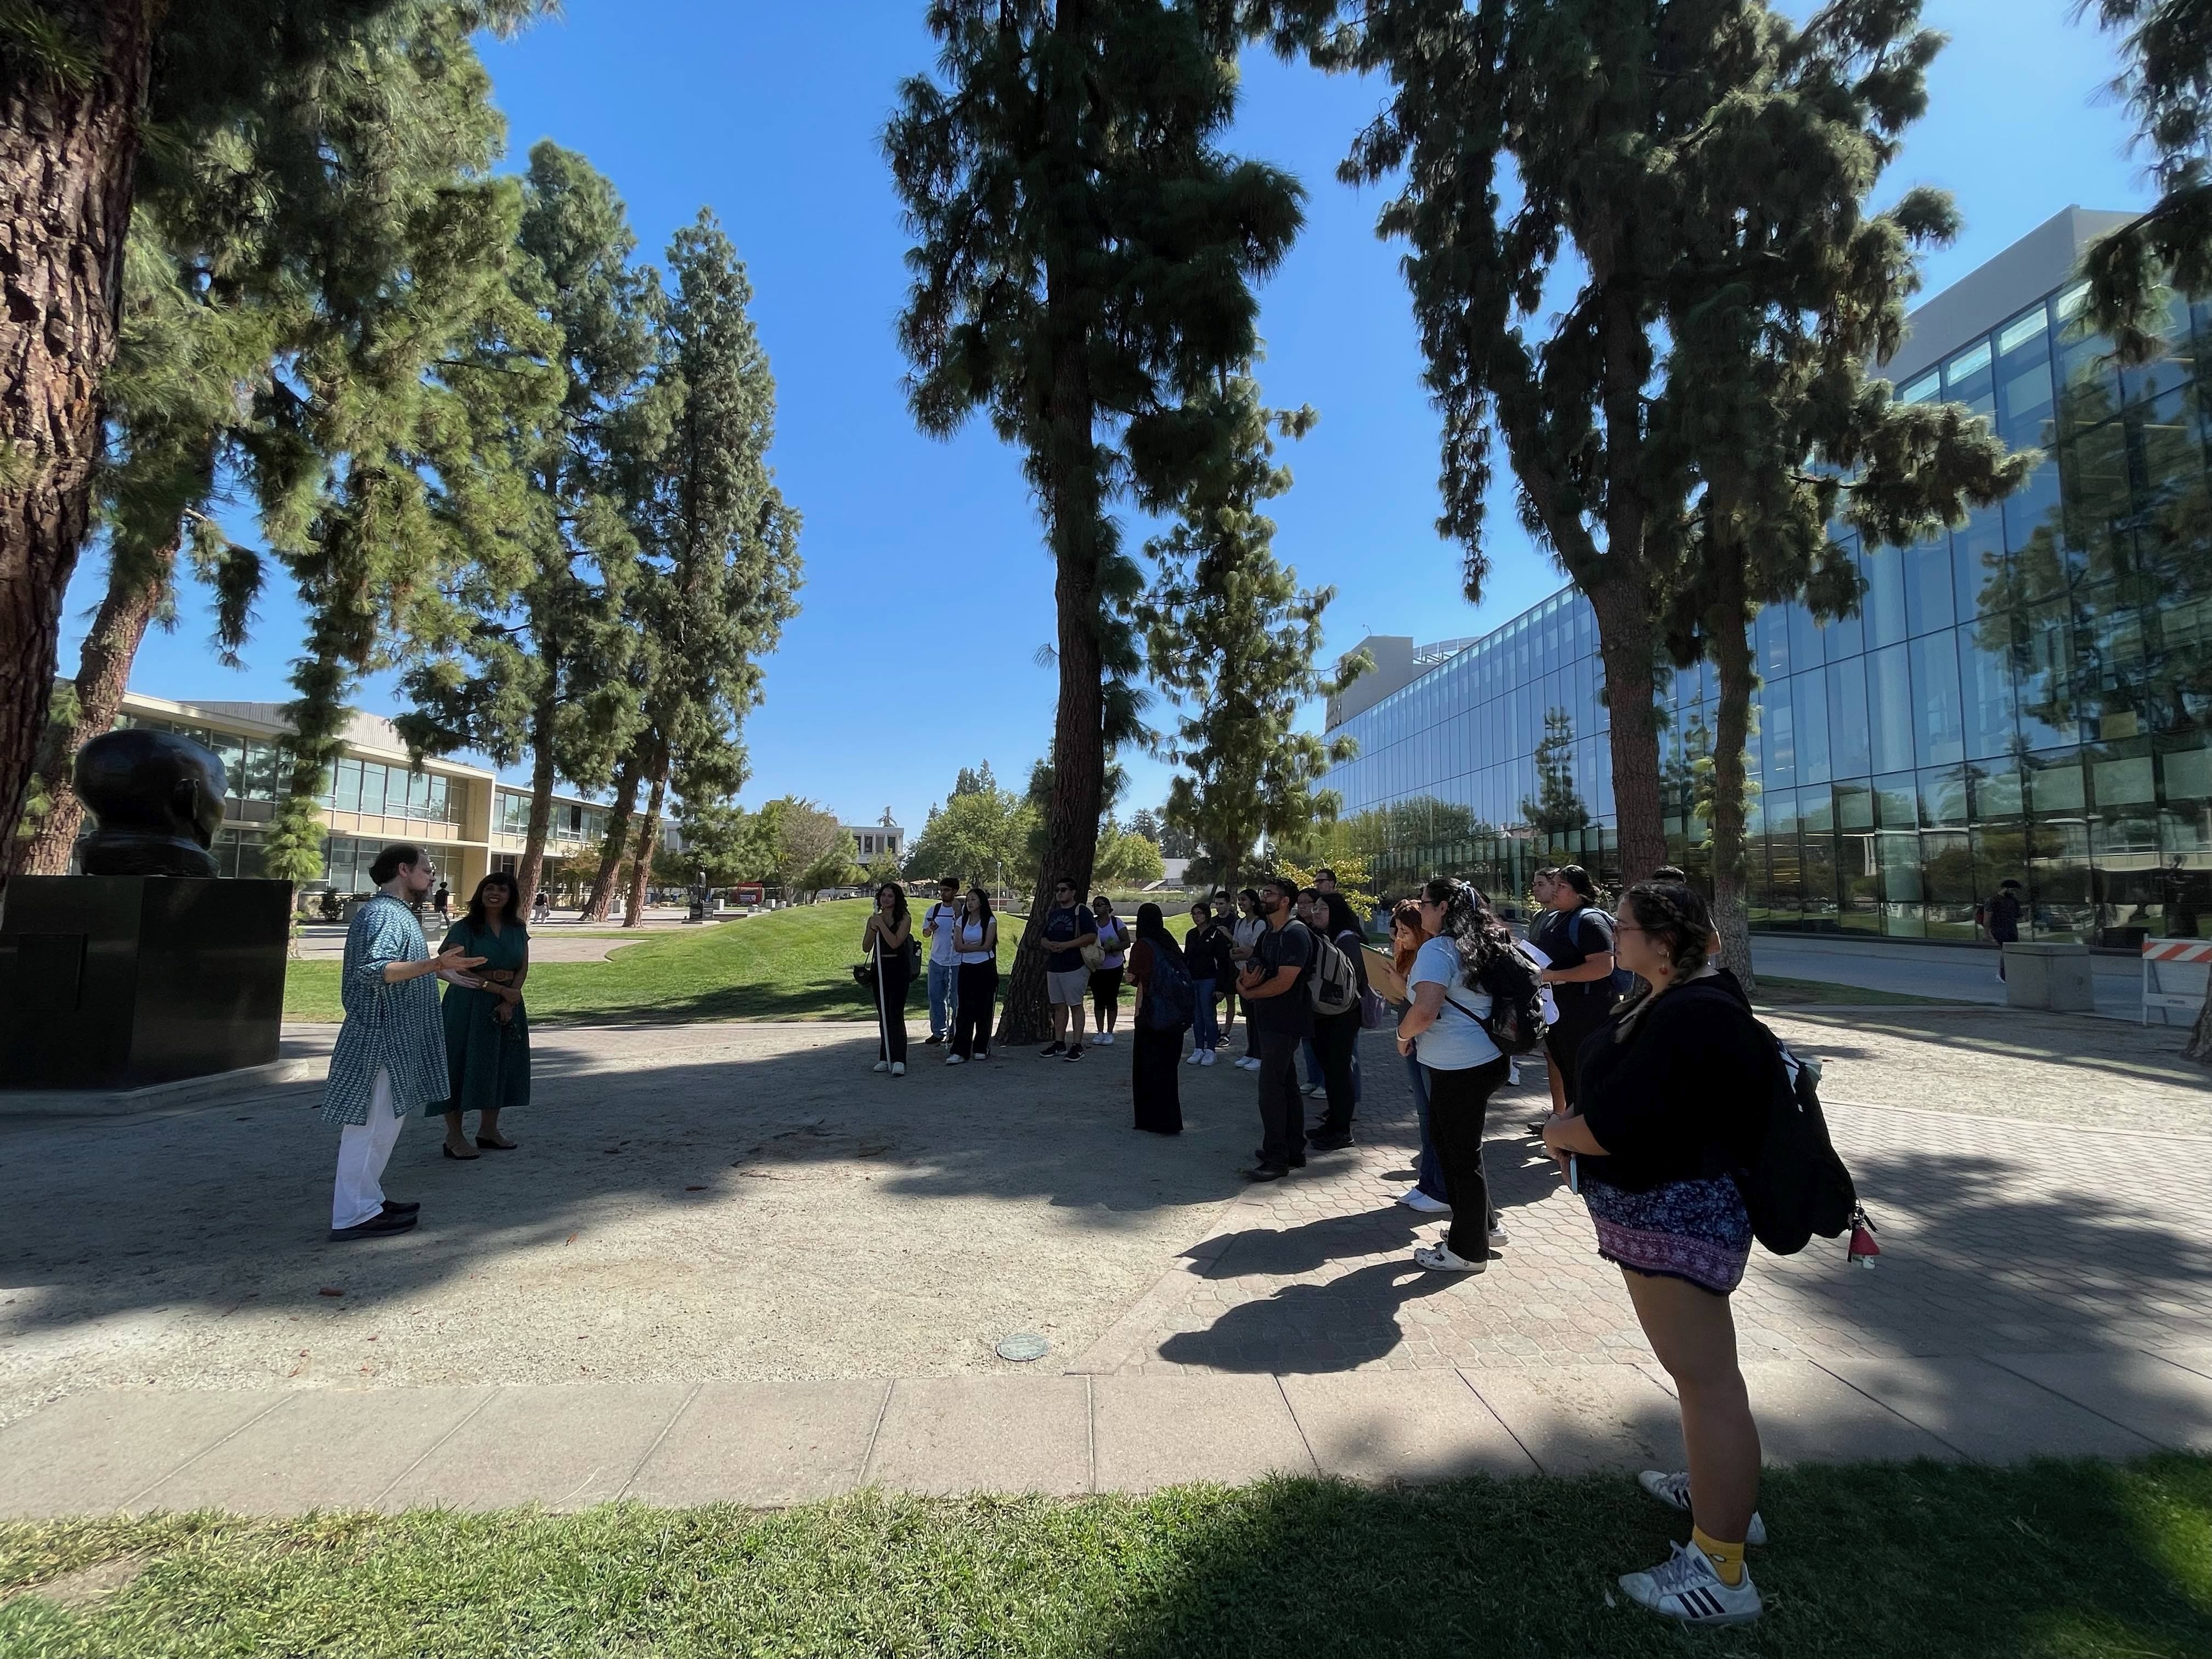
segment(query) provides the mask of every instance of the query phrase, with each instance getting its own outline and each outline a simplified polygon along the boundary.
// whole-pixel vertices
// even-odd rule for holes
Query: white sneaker
[[[1669,1473],[1646,1469],[1638,1474],[1638,1483],[1648,1494],[1686,1514],[1691,1514],[1690,1479],[1686,1473]],[[1764,1547],[1767,1541],[1767,1534],[1759,1514],[1755,1511],[1750,1520],[1744,1542],[1749,1547]]]
[[[956,1054],[948,1055],[945,1063],[949,1066],[965,1064],[965,1057]]]
[[[1435,1245],[1416,1248],[1412,1255],[1415,1264],[1427,1270],[1474,1274],[1486,1271],[1487,1261],[1475,1261],[1457,1256],[1447,1245],[1440,1242]]]
[[[1238,1069],[1255,1071],[1260,1068],[1260,1063],[1256,1059],[1248,1056],[1238,1060],[1236,1063]]]
[[[1202,1051],[1199,1064],[1206,1066],[1213,1066],[1216,1062],[1215,1051],[1209,1049]]]
[[[1103,1046],[1111,1046],[1115,1039],[1112,1031],[1103,1031],[1097,1034],[1093,1040],[1095,1044]]]
[[[875,1073],[888,1073],[890,1069],[890,1062],[886,1060],[878,1060],[872,1068]]]
[[[1194,1049],[1183,1062],[1188,1065],[1199,1065],[1203,1063],[1206,1050]]]
[[[1492,1247],[1509,1243],[1510,1240],[1507,1233],[1502,1226],[1493,1225],[1487,1229],[1486,1236],[1487,1243]]]
[[[903,1062],[892,1062],[890,1068],[891,1075],[895,1077],[902,1077],[907,1070]]]
[[[1759,1617],[1763,1604],[1747,1568],[1740,1584],[1730,1588],[1719,1579],[1706,1555],[1692,1546],[1676,1543],[1669,1559],[1650,1571],[1623,1575],[1618,1581],[1624,1593],[1638,1604],[1689,1626],[1716,1627],[1753,1622]]]
[[[1432,1197],[1416,1186],[1407,1190],[1395,1201],[1422,1214],[1448,1213],[1451,1207],[1448,1203]]]

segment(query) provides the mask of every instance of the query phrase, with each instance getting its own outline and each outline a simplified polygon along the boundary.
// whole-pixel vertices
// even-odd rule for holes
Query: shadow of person
[[[1227,1371],[1256,1373],[1316,1373],[1344,1370],[1387,1355],[1401,1342],[1398,1311],[1408,1303],[1449,1290],[1458,1276],[1427,1273],[1403,1259],[1364,1267],[1324,1285],[1286,1284],[1265,1298],[1238,1304],[1203,1332],[1177,1334],[1159,1345],[1162,1360]]]

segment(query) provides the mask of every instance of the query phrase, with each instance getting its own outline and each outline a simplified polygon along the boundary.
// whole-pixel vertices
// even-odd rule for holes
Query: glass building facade
[[[2044,454],[2021,490],[1954,531],[1911,548],[1850,546],[1864,590],[1857,615],[1823,623],[1796,604],[1769,608],[1753,629],[1762,686],[1749,753],[1751,911],[1753,927],[1962,941],[1974,937],[1974,907],[2009,878],[2026,884],[2035,936],[2130,949],[2145,936],[2197,936],[2212,901],[2212,389],[2196,372],[2212,349],[2212,308],[2174,306],[2159,362],[2127,369],[2079,321],[2082,290],[2069,283],[2002,316],[1903,379],[1901,398],[1959,402],[1989,417],[2007,444]],[[1360,753],[1329,776],[1393,891],[1436,871],[1464,874],[1502,895],[1522,893],[1534,866],[1570,859],[1616,872],[1604,704],[1594,616],[1580,595],[1563,591],[1342,723]],[[1701,878],[1710,873],[1705,826],[1695,815],[1697,761],[1709,745],[1716,692],[1710,664],[1675,673],[1662,696],[1662,763],[1671,855]]]

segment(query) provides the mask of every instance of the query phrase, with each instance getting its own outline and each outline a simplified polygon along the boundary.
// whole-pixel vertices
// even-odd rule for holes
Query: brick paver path
[[[1772,1023],[1793,1043],[1826,1057],[1832,1131],[1879,1226],[1883,1255],[1872,1271],[1849,1268],[1840,1240],[1784,1260],[1758,1250],[1735,1305],[1744,1358],[1857,1358],[2188,1346],[2212,1340],[2212,1148],[2203,1084],[2122,1025],[2085,1020],[2033,1025],[2021,1015],[1871,1011],[1778,1015]],[[1617,1270],[1595,1256],[1589,1218],[1522,1127],[1548,1109],[1538,1074],[1492,1100],[1487,1168],[1511,1243],[1484,1276],[1433,1276],[1412,1266],[1410,1245],[1441,1234],[1441,1224],[1393,1202],[1409,1181],[1415,1132],[1404,1073],[1380,1034],[1366,1038],[1360,1146],[1233,1200],[1218,1228],[1079,1362],[1079,1370],[1149,1374],[1531,1367],[1650,1358]],[[1923,1106],[1870,1105],[1868,1096],[1928,1101]],[[2007,1107],[2066,1123],[1998,1115]]]

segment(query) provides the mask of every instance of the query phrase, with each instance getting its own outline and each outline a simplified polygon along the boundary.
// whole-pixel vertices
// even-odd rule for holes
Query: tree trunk
[[[557,705],[557,678],[549,653],[543,683],[532,716],[532,788],[525,849],[517,871],[517,896],[527,915],[544,879],[544,850],[550,828],[551,795],[555,781],[554,732]]]
[[[618,871],[628,846],[629,832],[643,766],[635,751],[631,759],[625,762],[617,778],[615,802],[611,814],[608,831],[602,848],[599,866],[593,878],[580,920],[589,922],[604,922],[610,908]]]
[[[78,710],[70,732],[52,757],[42,785],[52,806],[36,834],[25,845],[17,866],[22,874],[66,875],[84,811],[72,784],[74,755],[87,741],[112,729],[125,691],[135,654],[168,588],[180,538],[156,550],[134,580],[119,572],[112,580],[82,646],[75,687]]]
[[[1667,859],[1656,713],[1652,694],[1655,625],[1641,582],[1619,577],[1587,591],[1596,616],[1610,727],[1609,737],[1620,882],[1624,885],[1640,881]],[[1619,572],[1618,555],[1607,555],[1608,567]]]
[[[667,757],[664,752],[655,764],[647,812],[640,830],[627,902],[624,927],[636,927],[641,923],[653,860],[656,849],[667,775]]]
[[[0,833],[12,836],[46,732],[56,672],[61,606],[90,518],[92,476],[100,445],[100,383],[113,354],[134,173],[159,4],[149,0],[46,0],[40,10],[73,42],[93,52],[97,65],[82,88],[66,87],[15,45],[0,72]]]
[[[1747,797],[1745,763],[1748,726],[1756,678],[1740,565],[1724,550],[1718,558],[1730,568],[1715,574],[1716,598],[1707,611],[1705,625],[1719,683],[1712,756],[1713,920],[1720,938],[1722,964],[1735,973],[1748,994],[1755,989],[1747,917]]]

